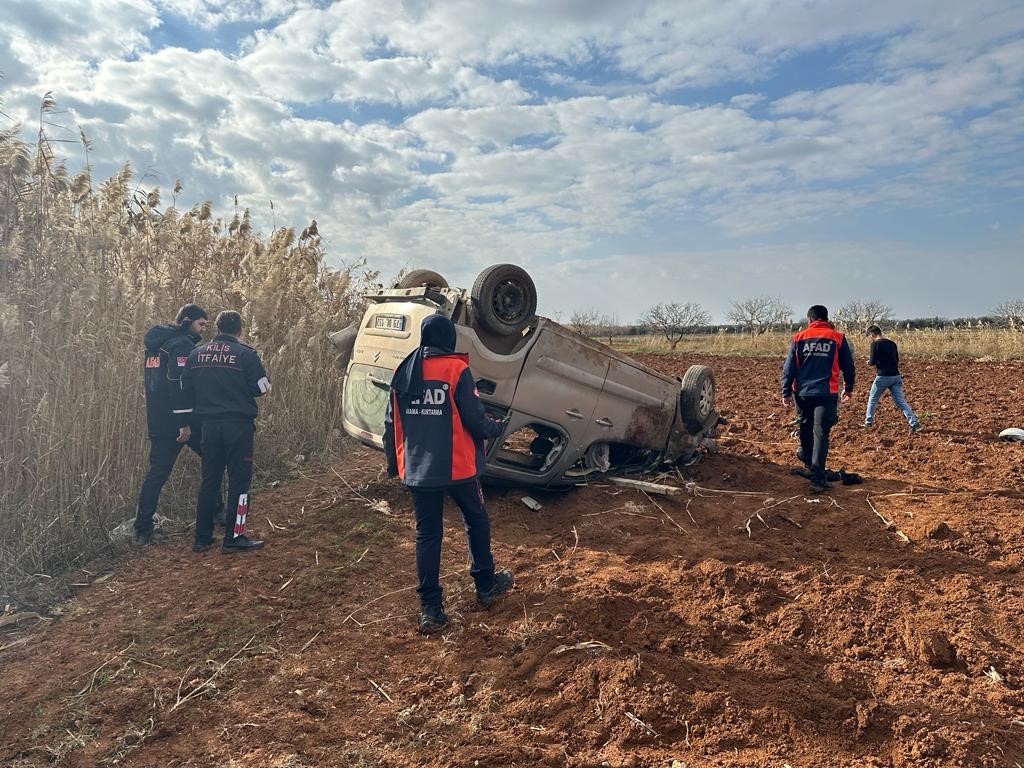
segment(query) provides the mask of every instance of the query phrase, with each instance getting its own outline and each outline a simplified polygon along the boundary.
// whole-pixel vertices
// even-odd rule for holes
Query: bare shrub
[[[1024,299],[1010,299],[1002,302],[995,307],[993,311],[993,315],[1003,322],[1009,328],[1016,331],[1024,331]]]
[[[600,312],[599,310],[592,308],[587,310],[575,310],[570,317],[568,324],[571,329],[582,335],[590,337],[606,337],[612,334],[618,323],[618,318]]]
[[[658,304],[648,309],[641,319],[641,323],[653,332],[662,336],[668,341],[673,351],[686,333],[708,325],[711,319],[709,314],[698,303],[692,302],[687,302],[682,304],[674,303]]]
[[[314,224],[297,239],[292,228],[278,228],[265,239],[254,233],[247,210],[226,221],[214,216],[209,202],[184,212],[162,205],[160,190],[140,191],[127,165],[109,180],[94,186],[88,168],[72,173],[55,156],[44,132],[33,150],[11,130],[0,136],[0,592],[37,572],[53,572],[79,562],[109,544],[108,531],[133,514],[147,456],[141,361],[143,332],[151,324],[170,320],[180,305],[193,300],[210,310],[237,309],[246,320],[248,341],[260,349],[274,382],[274,391],[261,405],[255,468],[257,480],[279,475],[297,455],[309,457],[339,448],[341,382],[325,332],[347,324],[361,313],[363,287],[377,278],[360,264],[338,270],[324,264],[325,251]],[[197,462],[187,455],[163,495],[162,510],[185,519],[191,515]],[[54,107],[50,99],[43,104],[43,114]]]
[[[854,300],[845,304],[836,311],[833,316],[836,325],[845,331],[863,331],[873,324],[883,326],[893,323],[893,310],[890,306],[876,300]]]
[[[793,309],[779,296],[760,296],[744,300],[730,302],[731,306],[726,313],[727,318],[751,333],[764,333],[771,329],[792,323]]]

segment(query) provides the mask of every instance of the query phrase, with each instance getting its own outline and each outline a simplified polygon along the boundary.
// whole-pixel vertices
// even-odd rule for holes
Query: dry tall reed
[[[253,232],[247,211],[226,222],[213,216],[209,202],[186,212],[162,205],[159,190],[144,192],[134,184],[129,166],[96,188],[88,168],[74,174],[58,161],[43,131],[34,148],[23,143],[14,129],[0,133],[0,596],[38,573],[52,573],[79,563],[109,545],[109,531],[132,516],[147,460],[141,336],[153,323],[171,321],[179,305],[193,300],[211,311],[238,309],[248,324],[248,340],[262,352],[275,390],[261,402],[256,451],[257,479],[279,476],[299,456],[309,457],[340,449],[340,377],[326,332],[344,326],[361,312],[363,290],[377,275],[356,269],[334,270],[324,265],[324,248],[314,225],[297,238],[293,229],[277,229],[265,240]],[[192,510],[197,462],[186,455],[165,491],[161,507],[186,518]]]

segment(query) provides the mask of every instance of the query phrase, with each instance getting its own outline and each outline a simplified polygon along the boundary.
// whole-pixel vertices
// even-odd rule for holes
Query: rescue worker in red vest
[[[201,340],[201,336],[208,322],[207,312],[198,305],[190,303],[181,307],[173,324],[159,324],[149,328],[144,337],[144,377],[148,434],[150,442],[149,467],[139,494],[136,520],[134,524],[134,543],[141,546],[152,543],[154,536],[154,516],[162,489],[170,475],[182,448],[187,444],[196,454],[201,454],[198,428],[193,436],[183,439],[179,430],[179,417],[173,413],[175,396],[180,389],[180,378],[189,354]],[[215,518],[220,525],[224,524],[223,500],[218,497]]]
[[[447,623],[439,580],[445,494],[450,495],[462,512],[469,547],[471,570],[478,602],[486,607],[510,590],[514,579],[510,569],[496,572],[490,546],[490,525],[479,480],[484,468],[484,440],[499,437],[504,424],[487,417],[468,364],[468,355],[454,353],[457,332],[449,317],[432,314],[421,323],[421,346],[405,358],[394,373],[385,418],[384,442],[389,477],[399,476],[412,495],[416,520],[416,562],[421,613],[419,631],[426,634],[441,630]]]
[[[828,309],[820,304],[810,307],[807,314],[808,326],[794,335],[783,369],[781,385],[782,402],[786,408],[792,406],[794,397],[800,421],[799,429],[800,445],[798,456],[807,468],[796,472],[810,480],[812,492],[818,493],[832,487],[826,475],[826,463],[829,446],[829,432],[838,419],[838,402],[849,402],[855,379],[855,366],[850,346],[844,334],[836,330],[828,320]],[[839,387],[840,372],[843,379],[843,389]]]

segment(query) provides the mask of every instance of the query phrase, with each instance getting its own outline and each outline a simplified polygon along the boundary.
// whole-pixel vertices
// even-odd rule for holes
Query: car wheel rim
[[[521,321],[525,312],[525,298],[523,288],[513,281],[506,281],[497,286],[493,294],[492,305],[495,315],[504,323],[513,325]]]
[[[700,390],[699,407],[701,415],[705,416],[709,414],[713,405],[714,397],[714,388],[713,383],[710,379],[706,379],[703,383]]]

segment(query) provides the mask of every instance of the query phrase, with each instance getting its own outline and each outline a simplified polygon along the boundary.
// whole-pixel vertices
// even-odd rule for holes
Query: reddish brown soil
[[[805,482],[788,474],[795,444],[774,393],[779,359],[715,359],[721,409],[730,419],[718,453],[682,474],[697,485],[673,498],[653,498],[600,483],[563,496],[542,496],[543,511],[529,512],[514,493],[489,492],[496,558],[518,574],[514,593],[488,612],[474,609],[460,528],[451,516],[444,569],[453,628],[441,638],[415,634],[409,503],[399,486],[379,481],[380,455],[358,449],[347,463],[257,497],[256,526],[269,547],[247,556],[192,555],[184,538],[145,550],[81,591],[52,625],[0,635],[0,763],[11,766],[687,766],[1024,766],[1024,599],[1021,479],[1024,445],[999,443],[993,435],[1020,420],[1022,364],[911,362],[906,366],[908,397],[925,419],[926,431],[911,438],[899,413],[886,400],[871,431],[861,430],[864,386],[834,432],[833,466],[861,472],[867,482],[810,498]],[[694,359],[658,357],[647,362],[678,374]],[[564,650],[587,640],[605,646]]]

